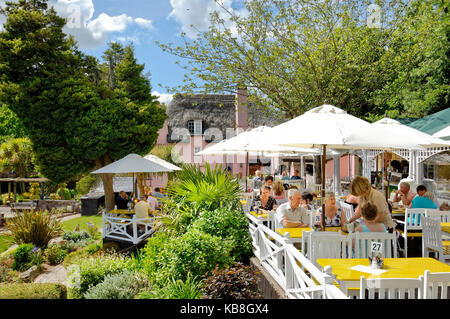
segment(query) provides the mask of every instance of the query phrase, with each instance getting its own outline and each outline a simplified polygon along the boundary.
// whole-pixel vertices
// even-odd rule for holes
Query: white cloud
[[[228,20],[229,14],[222,9],[214,0],[170,0],[171,5],[173,10],[168,17],[174,19],[181,24],[182,31],[185,32],[188,37],[195,38],[198,32],[197,30],[202,31],[206,31],[210,24],[209,20],[211,12],[217,11],[220,17],[226,21]],[[245,8],[237,10],[232,8],[233,0],[222,0],[221,3],[224,8],[231,12],[241,15],[245,15],[247,11]],[[229,27],[233,30],[233,26],[229,23]],[[195,27],[194,29],[191,25]]]
[[[161,103],[165,103],[167,106],[170,103],[173,98],[173,95],[171,94],[167,94],[165,93],[161,94],[158,92],[153,90],[152,95],[160,97],[158,99],[158,101]]]
[[[95,8],[92,0],[50,0],[49,4],[54,7],[58,15],[69,20],[64,28],[64,32],[74,36],[75,40],[78,41],[80,48],[87,49],[91,49],[100,47],[106,44],[109,35],[116,33],[123,33],[131,26],[135,26],[149,30],[153,30],[154,28],[151,20],[138,17],[134,18],[124,14],[117,16],[110,16],[105,13],[101,13],[94,19]],[[0,17],[0,22],[2,26],[5,21],[5,17]],[[0,6],[4,5],[5,0],[0,0]],[[128,36],[122,36],[123,39]]]

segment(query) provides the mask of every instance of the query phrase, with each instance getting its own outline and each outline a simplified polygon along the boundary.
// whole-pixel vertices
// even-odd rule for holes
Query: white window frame
[[[203,134],[202,129],[202,120],[193,120],[188,122],[188,129],[191,134],[192,135],[196,136],[200,136]]]

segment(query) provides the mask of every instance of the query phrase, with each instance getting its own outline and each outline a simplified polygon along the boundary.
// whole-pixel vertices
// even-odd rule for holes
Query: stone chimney
[[[245,86],[237,85],[236,97],[235,120],[235,128],[237,129],[237,133],[239,133],[248,129],[248,107],[247,94],[247,90]]]

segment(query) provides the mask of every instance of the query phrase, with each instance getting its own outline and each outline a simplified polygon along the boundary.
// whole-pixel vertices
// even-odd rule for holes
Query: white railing
[[[249,220],[249,227],[253,245],[253,251],[255,255],[260,261],[263,267],[284,291],[287,297],[293,299],[347,299],[348,297],[334,285],[334,281],[332,277],[320,270],[314,265],[285,238],[263,225],[263,220],[256,218],[250,214],[246,214]]]
[[[107,237],[110,238],[126,241],[136,244],[143,240],[154,232],[156,224],[155,218],[135,218],[135,216],[128,218],[121,217],[116,214],[111,214],[103,212],[102,216],[103,232],[103,238]]]

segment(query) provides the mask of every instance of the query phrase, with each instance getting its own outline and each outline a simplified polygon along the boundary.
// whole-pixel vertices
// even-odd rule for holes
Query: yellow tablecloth
[[[371,278],[418,278],[419,276],[424,274],[425,270],[429,270],[431,273],[436,272],[450,272],[450,266],[431,258],[387,258],[383,260],[385,265],[383,269],[388,271],[378,275],[375,275],[350,269],[352,267],[359,265],[369,266],[369,259],[317,259],[317,263],[321,266],[324,267],[328,265],[332,267],[332,271],[338,281],[342,281],[346,282],[353,281],[359,286],[360,277]]]
[[[301,228],[297,227],[295,228],[283,228],[275,229],[277,230],[275,231],[284,236],[285,232],[289,232],[291,238],[302,238],[302,235],[303,231],[311,231],[312,229],[308,227],[303,227]],[[341,227],[327,227],[326,226],[325,231],[334,232],[339,232],[341,229]],[[346,235],[349,233],[343,232],[342,233],[342,234]]]
[[[254,211],[251,211],[250,214],[258,218],[262,218],[267,219],[268,215],[269,214],[265,213],[258,214]]]
[[[129,211],[125,209],[116,209],[114,210],[110,210],[109,213],[112,214],[126,214],[131,215],[135,213],[132,209],[132,211]]]
[[[302,235],[303,231],[311,231],[312,229],[308,227],[296,227],[294,228],[282,228],[276,229],[276,232],[282,235],[283,236],[287,233],[289,233],[291,238],[302,238]]]
[[[443,232],[450,233],[450,223],[448,222],[443,222],[445,223],[441,223],[441,228]]]

